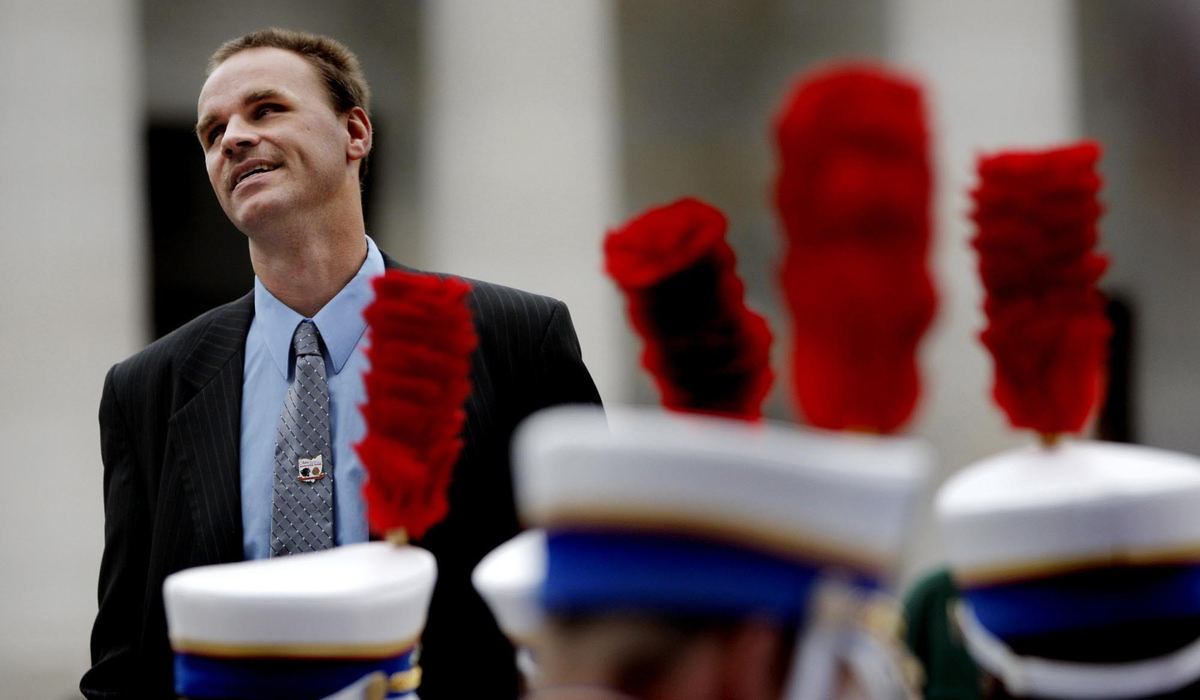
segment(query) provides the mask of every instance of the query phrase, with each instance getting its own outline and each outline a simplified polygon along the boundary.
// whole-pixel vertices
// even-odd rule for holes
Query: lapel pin
[[[317,456],[309,458],[298,458],[298,477],[300,482],[312,482],[320,479],[325,476],[325,471],[323,465],[323,456],[319,454]]]

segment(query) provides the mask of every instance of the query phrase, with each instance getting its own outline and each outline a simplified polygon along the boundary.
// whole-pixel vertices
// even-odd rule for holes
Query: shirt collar
[[[277,369],[285,379],[288,375],[291,345],[296,326],[303,320],[313,320],[323,340],[334,374],[341,371],[366,329],[363,311],[373,298],[372,279],[383,273],[385,268],[382,255],[373,240],[367,236],[368,249],[366,258],[355,276],[311,319],[307,319],[281,302],[255,276],[254,285],[254,298],[256,322],[262,325],[268,353]]]

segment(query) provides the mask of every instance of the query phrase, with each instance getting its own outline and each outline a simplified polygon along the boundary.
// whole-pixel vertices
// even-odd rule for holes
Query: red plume
[[[711,413],[753,420],[761,418],[761,405],[774,378],[769,366],[770,332],[764,319],[744,305],[744,286],[735,269],[736,256],[724,238],[728,222],[719,210],[696,199],[683,199],[671,204],[649,210],[607,235],[604,244],[607,271],[626,296],[629,318],[645,343],[641,361],[654,378],[666,407],[674,410]]]
[[[937,298],[925,263],[930,234],[929,211],[931,180],[922,97],[917,85],[875,67],[845,66],[811,75],[797,83],[775,125],[781,163],[773,195],[788,241],[780,278],[793,321],[794,341],[792,364],[795,398],[807,421],[822,428],[892,432],[911,416],[921,388],[915,349],[933,317]]]
[[[374,280],[375,299],[364,312],[371,334],[367,354],[371,366],[364,378],[367,401],[361,408],[367,429],[365,438],[355,446],[369,478],[364,488],[370,528],[376,534],[389,534],[401,529],[416,540],[444,517],[448,508],[446,494],[453,468],[462,446],[460,434],[465,417],[463,405],[471,390],[469,376],[472,352],[478,343],[466,299],[471,286],[461,279],[391,270]]]
[[[972,215],[979,229],[973,243],[979,254],[980,273],[987,295],[984,307],[989,324],[980,337],[995,359],[994,396],[1014,426],[1031,428],[1047,435],[1080,430],[1102,395],[1110,325],[1104,314],[1104,300],[1094,285],[1107,266],[1107,258],[1092,251],[1098,239],[1096,222],[1102,210],[1096,198],[1101,181],[1094,169],[1101,150],[1093,141],[1042,152],[1009,152],[979,159],[980,185],[972,192],[976,205]]]

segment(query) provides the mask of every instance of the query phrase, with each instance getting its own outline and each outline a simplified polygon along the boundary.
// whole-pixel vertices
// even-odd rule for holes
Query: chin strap
[[[519,644],[516,650],[515,662],[525,687],[535,687],[540,679],[540,669],[533,651],[527,646],[523,644]]]
[[[833,625],[809,625],[797,643],[793,656],[783,698],[787,700],[815,700],[834,697],[833,690],[838,682],[837,673],[838,669],[837,654],[839,631]]]
[[[899,638],[900,618],[897,602],[879,593],[865,593],[843,583],[831,581],[823,583],[814,595],[809,616],[802,624],[803,633],[797,642],[785,688],[784,700],[826,700],[837,697],[845,679],[857,685],[857,697],[873,700],[916,700],[921,682],[919,664],[909,655]]]
[[[1021,696],[1072,699],[1105,699],[1128,698],[1158,695],[1176,690],[1200,678],[1200,639],[1166,655],[1141,661],[1101,664],[1063,661],[1016,655],[1006,644],[983,627],[969,606],[960,600],[954,610],[956,620],[971,655],[981,667],[999,679],[1010,693]]]
[[[388,680],[383,672],[375,672],[365,676],[354,683],[331,695],[322,698],[322,700],[384,700],[386,697]]]

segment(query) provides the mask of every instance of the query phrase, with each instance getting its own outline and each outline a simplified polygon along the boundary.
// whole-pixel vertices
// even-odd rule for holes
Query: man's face
[[[222,62],[206,81],[199,98],[197,134],[204,149],[209,180],[224,211],[237,228],[250,236],[267,225],[298,221],[350,186],[357,197],[357,176],[347,151],[351,138],[346,114],[337,114],[317,70],[299,54],[276,48],[253,48],[238,53]]]

